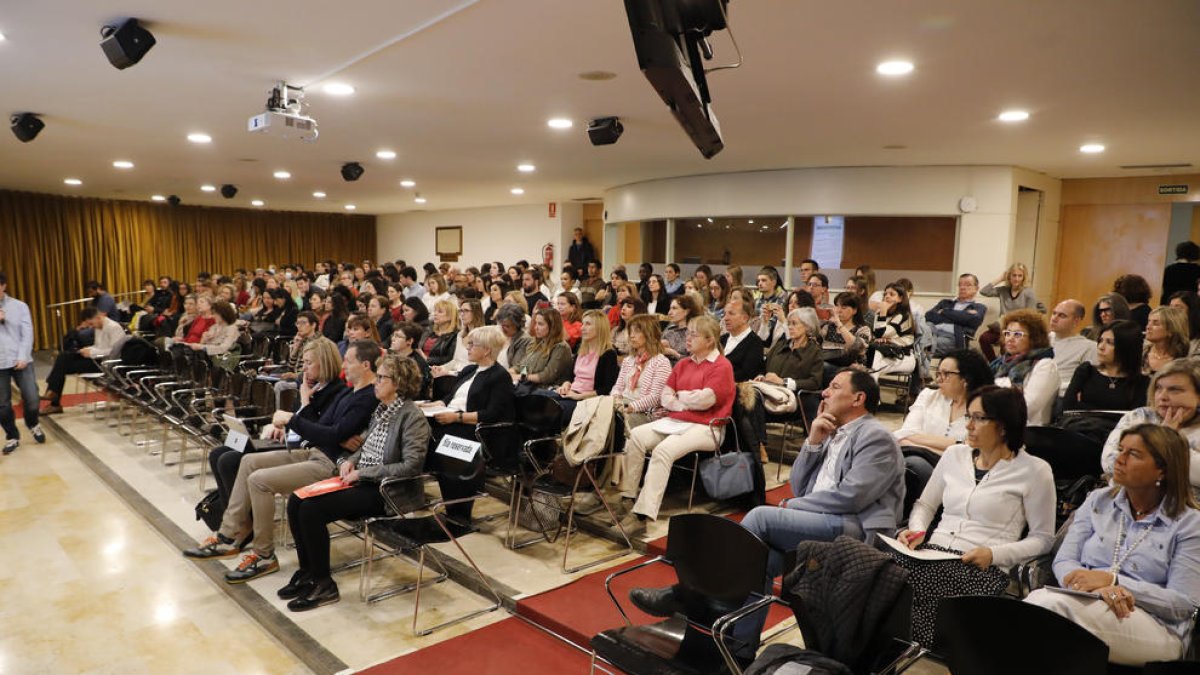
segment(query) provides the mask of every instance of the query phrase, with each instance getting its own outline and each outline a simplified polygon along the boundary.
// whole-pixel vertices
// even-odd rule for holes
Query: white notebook
[[[961,555],[945,552],[925,549],[919,550],[912,550],[894,538],[879,534],[878,538],[894,550],[914,559],[929,561],[961,560]]]

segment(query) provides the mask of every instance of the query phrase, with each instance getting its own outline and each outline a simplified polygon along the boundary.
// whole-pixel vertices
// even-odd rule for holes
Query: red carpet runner
[[[104,392],[91,392],[86,394],[67,394],[62,396],[61,402],[63,409],[82,404],[87,404],[109,400]],[[16,418],[22,418],[24,414],[23,408],[23,404],[14,401],[13,406]],[[45,407],[44,402],[42,407]]]
[[[364,671],[376,675],[423,672],[433,668],[442,675],[469,673],[484,675],[539,675],[543,673],[586,673],[588,656],[516,618],[509,618],[485,628],[447,640]],[[642,557],[634,561],[587,575],[569,584],[517,602],[517,613],[586,649],[592,635],[622,625],[622,619],[605,590],[604,581],[611,574],[649,559]],[[618,578],[613,585],[613,591],[635,625],[659,620],[637,610],[627,600],[629,590],[635,587],[659,587],[675,583],[674,571],[665,564],[654,564]],[[768,628],[791,616],[785,608],[774,606],[766,622]],[[792,494],[786,485],[767,492],[767,503],[775,504]],[[648,543],[648,551],[653,557],[665,550],[665,537]],[[728,516],[740,521],[744,513]]]

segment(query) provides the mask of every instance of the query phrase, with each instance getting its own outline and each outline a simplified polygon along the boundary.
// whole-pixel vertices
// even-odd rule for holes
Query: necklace
[[[1118,576],[1122,565],[1137,547],[1148,535],[1152,528],[1147,526],[1139,536],[1125,551],[1124,554],[1120,554],[1120,549],[1126,538],[1126,522],[1123,517],[1120,522],[1118,534],[1114,544],[1113,555],[1113,563],[1109,571],[1113,574],[1114,578]]]

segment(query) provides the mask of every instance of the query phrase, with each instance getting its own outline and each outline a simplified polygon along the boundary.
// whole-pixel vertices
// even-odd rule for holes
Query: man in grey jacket
[[[3,454],[10,454],[19,446],[20,436],[11,403],[12,385],[14,381],[22,395],[25,423],[38,443],[44,443],[46,439],[38,420],[40,401],[32,357],[33,327],[29,307],[23,302],[7,294],[7,277],[0,272],[0,427],[4,430],[6,439],[3,448]]]
[[[872,416],[879,403],[879,387],[867,372],[846,368],[837,374],[822,395],[823,401],[808,438],[792,468],[790,482],[794,496],[775,506],[759,506],[750,511],[741,524],[769,545],[768,575],[773,578],[783,573],[783,555],[805,540],[831,541],[842,534],[868,542],[874,533],[894,533],[901,517],[905,491],[901,450],[888,430]],[[657,616],[669,616],[681,607],[672,588],[631,590],[630,599],[642,610]]]

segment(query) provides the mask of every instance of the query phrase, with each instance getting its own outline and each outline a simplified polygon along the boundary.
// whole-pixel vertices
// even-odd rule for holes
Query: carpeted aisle
[[[85,394],[66,394],[62,396],[61,403],[64,409],[78,405],[95,403],[109,400],[105,393],[93,391]],[[23,418],[24,413],[23,406],[19,401],[13,400],[13,406],[15,415],[18,419]]]

